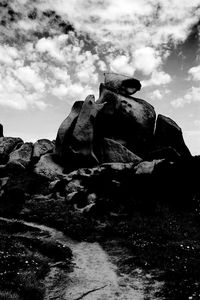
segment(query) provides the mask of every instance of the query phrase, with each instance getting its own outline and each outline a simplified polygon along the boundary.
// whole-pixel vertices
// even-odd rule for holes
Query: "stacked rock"
[[[121,162],[125,163],[132,162],[138,162],[142,160],[151,160],[159,158],[166,158],[175,160],[181,157],[191,157],[190,152],[184,142],[181,129],[174,121],[169,118],[162,115],[157,116],[153,106],[146,101],[132,96],[131,95],[140,90],[141,86],[140,82],[136,79],[122,75],[111,73],[106,73],[104,83],[100,84],[100,92],[99,99],[95,101],[94,96],[90,95],[83,101],[79,101],[75,102],[69,115],[62,123],[57,134],[55,149],[55,153],[59,157],[60,163],[64,165],[66,169],[70,170],[82,167],[91,167],[99,164],[113,162]]]

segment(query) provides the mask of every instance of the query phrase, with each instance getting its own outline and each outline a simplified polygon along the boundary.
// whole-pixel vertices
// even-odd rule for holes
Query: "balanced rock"
[[[101,163],[109,163],[118,162],[127,163],[132,162],[136,164],[142,161],[142,159],[138,156],[136,155],[121,144],[116,141],[113,140],[108,138],[104,138],[101,144],[101,150],[100,159],[99,159]]]
[[[38,175],[39,175],[46,178],[50,180],[54,180],[60,178],[61,178],[64,176],[63,171],[64,168],[55,161],[55,155],[53,154],[46,154],[42,156],[41,156],[39,161],[38,162],[35,166],[34,172]]]
[[[171,147],[180,154],[180,156],[184,158],[191,157],[191,154],[184,141],[182,131],[180,127],[171,119],[168,117],[159,114],[157,118],[155,133],[155,138],[156,144],[158,148],[169,147]]]
[[[125,146],[134,153],[142,157],[149,151],[149,147],[152,141],[155,123],[156,116],[154,108],[147,102],[141,99],[125,96],[115,93],[109,90],[103,85],[101,83],[100,90],[100,97],[97,102],[100,103],[106,103],[98,115],[97,126],[97,130],[99,135],[103,137],[107,137],[115,140],[119,142]]]
[[[33,145],[34,144],[26,142],[28,143],[24,143],[19,149],[17,149],[10,154],[8,163],[7,164],[7,168],[11,168],[15,167],[20,169],[25,169],[29,166],[31,161],[33,148]]]
[[[21,138],[9,137],[0,137],[0,164],[6,164],[9,158],[9,154],[17,147],[21,146],[23,144],[23,140]]]
[[[4,125],[0,124],[0,137],[3,137],[3,126]]]
[[[70,113],[67,117],[61,124],[58,130],[58,131],[55,144],[55,153],[63,162],[66,157],[67,155],[68,146],[69,147],[72,134],[73,130],[79,114],[81,110],[83,103],[83,101],[76,101],[73,106]]]
[[[41,139],[39,140],[38,141],[34,143],[33,148],[33,153],[32,158],[33,162],[37,162],[40,158],[43,155],[47,153],[52,152],[54,148],[54,143],[47,139]]]
[[[122,95],[131,95],[141,89],[141,85],[140,81],[134,78],[118,74],[114,73],[104,73],[104,79],[105,79],[104,83],[107,89],[111,90]]]

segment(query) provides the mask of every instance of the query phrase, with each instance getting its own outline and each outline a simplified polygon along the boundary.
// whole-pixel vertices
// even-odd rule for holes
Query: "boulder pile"
[[[153,106],[144,100],[130,96],[142,87],[138,80],[120,75],[107,73],[105,76],[105,82],[100,85],[100,92],[99,99],[95,102],[94,95],[89,95],[84,101],[79,101],[75,102],[69,115],[62,123],[58,131],[55,146],[55,152],[58,157],[67,170],[72,170],[81,167],[92,167],[104,163],[121,162],[125,163],[132,162],[138,162],[142,160],[164,159],[171,159],[186,158],[191,157],[190,152],[184,142],[181,129],[174,121],[167,117],[162,115],[157,116]]]
[[[156,113],[152,105],[146,101],[132,96],[136,92],[141,89],[141,83],[136,79],[112,73],[106,73],[104,83],[100,84],[99,99],[95,101],[94,95],[90,95],[83,101],[75,101],[70,113],[61,124],[57,133],[56,142],[45,139],[39,140],[35,143],[24,143],[21,138],[3,137],[3,126],[0,127],[0,184],[2,188],[1,195],[9,182],[9,175],[24,173],[25,180],[34,174],[48,181],[50,193],[64,197],[79,212],[123,211],[123,209],[130,210],[143,207],[154,207],[153,202],[174,202],[178,206],[187,206],[199,192],[197,176],[197,158],[192,156],[184,141],[181,128],[170,118]]]

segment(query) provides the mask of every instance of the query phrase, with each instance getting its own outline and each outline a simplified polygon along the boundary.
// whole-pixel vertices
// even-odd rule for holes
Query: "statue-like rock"
[[[104,79],[105,79],[104,83],[107,89],[114,91],[116,93],[123,95],[128,95],[128,96],[133,94],[141,89],[141,85],[140,81],[134,78],[118,74],[114,73],[104,73]]]
[[[64,160],[66,158],[67,154],[67,149],[70,143],[70,139],[72,135],[73,130],[79,114],[81,110],[83,103],[83,101],[76,101],[73,106],[70,113],[67,117],[62,123],[59,128],[58,131],[55,144],[55,154],[62,160]]]
[[[115,140],[119,142],[125,146],[134,153],[141,157],[145,156],[145,153],[149,151],[149,147],[152,141],[156,117],[155,111],[152,105],[144,100],[136,98],[121,95],[107,89],[105,85],[101,84],[100,89],[100,97],[96,103],[106,103],[98,115],[97,126],[97,130],[99,135],[103,137],[107,137]]]
[[[95,137],[94,136],[95,121],[98,113],[102,108],[104,104],[100,104],[96,103],[93,95],[89,95],[85,100],[83,104],[73,131],[70,147],[71,152],[74,159],[74,163],[81,167],[88,166],[93,166],[98,164],[98,160],[94,152],[93,146]]]
[[[9,137],[0,137],[0,164],[6,164],[9,158],[9,154],[17,147],[21,146],[23,144],[23,140],[21,138]]]
[[[101,144],[100,158],[99,159],[101,163],[111,163],[116,162],[127,163],[131,162],[136,164],[142,161],[142,159],[138,156],[119,143],[111,139],[105,138],[104,138]]]
[[[10,154],[8,163],[7,164],[7,168],[12,168],[12,169],[16,167],[17,168],[25,169],[29,166],[31,161],[33,148],[33,145],[34,144],[26,142],[28,143],[25,143],[18,149],[14,151]]]
[[[0,137],[3,137],[3,126],[4,125],[0,124]]]
[[[43,155],[47,153],[52,152],[54,148],[54,143],[47,139],[41,139],[39,140],[38,141],[34,143],[33,148],[33,152],[32,159],[34,163],[38,161],[42,155]]]
[[[155,133],[155,140],[156,146],[159,150],[159,148],[167,147],[171,147],[177,151],[180,155],[180,156],[184,158],[191,157],[191,154],[184,141],[182,131],[180,127],[171,119],[168,117],[159,114],[157,118]]]

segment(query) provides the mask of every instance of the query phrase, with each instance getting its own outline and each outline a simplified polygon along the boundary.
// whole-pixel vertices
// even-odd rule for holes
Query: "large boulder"
[[[61,178],[64,176],[63,171],[63,167],[56,162],[56,158],[54,154],[46,154],[42,156],[38,162],[35,166],[34,171],[36,174],[46,178],[50,180],[54,180],[60,178]]]
[[[74,127],[77,120],[77,118],[81,110],[83,103],[83,101],[76,101],[73,106],[70,113],[67,117],[61,124],[58,130],[58,131],[55,144],[55,154],[62,160],[64,160],[67,154],[68,148],[70,144],[70,138],[71,138]]]
[[[104,138],[101,143],[101,148],[100,152],[99,161],[102,163],[107,163],[118,162],[127,163],[132,162],[136,164],[142,161],[142,159],[138,156],[136,155],[118,142],[108,138]]]
[[[158,149],[166,147],[170,147],[174,149],[180,154],[180,156],[184,158],[191,157],[191,154],[184,141],[182,131],[180,127],[171,119],[168,117],[159,114],[157,118],[155,133],[155,140],[156,146]]]
[[[9,137],[0,137],[0,164],[6,164],[9,158],[9,154],[16,148],[22,145],[23,144],[23,140],[21,138]]]
[[[10,154],[8,163],[7,164],[7,168],[14,168],[25,169],[29,166],[31,161],[33,148],[33,145],[34,144],[26,142],[28,143],[24,143],[19,149],[17,149]]]
[[[74,162],[77,167],[84,167],[84,166],[88,167],[93,166],[99,163],[93,148],[95,140],[94,132],[95,124],[96,117],[98,113],[102,108],[104,104],[97,104],[93,95],[89,95],[84,102],[73,131],[70,147],[71,153],[71,158]]]
[[[131,95],[141,89],[141,85],[140,81],[134,78],[118,74],[114,73],[105,73],[104,76],[105,81],[104,81],[106,88],[115,92],[122,95]]]
[[[119,142],[125,146],[130,150],[139,156],[143,157],[149,150],[150,145],[152,142],[155,123],[156,116],[154,108],[147,102],[141,99],[125,96],[115,93],[112,91],[108,90],[105,86],[101,84],[100,89],[100,97],[97,102],[100,103],[106,103],[98,115],[97,124],[96,129],[99,135],[103,137],[107,137],[115,140]]]
[[[32,157],[33,163],[37,162],[40,158],[41,156],[45,154],[53,151],[54,147],[55,147],[53,142],[47,139],[41,139],[34,143],[33,148],[33,153]]]
[[[0,137],[3,137],[3,126],[4,125],[0,124]]]

